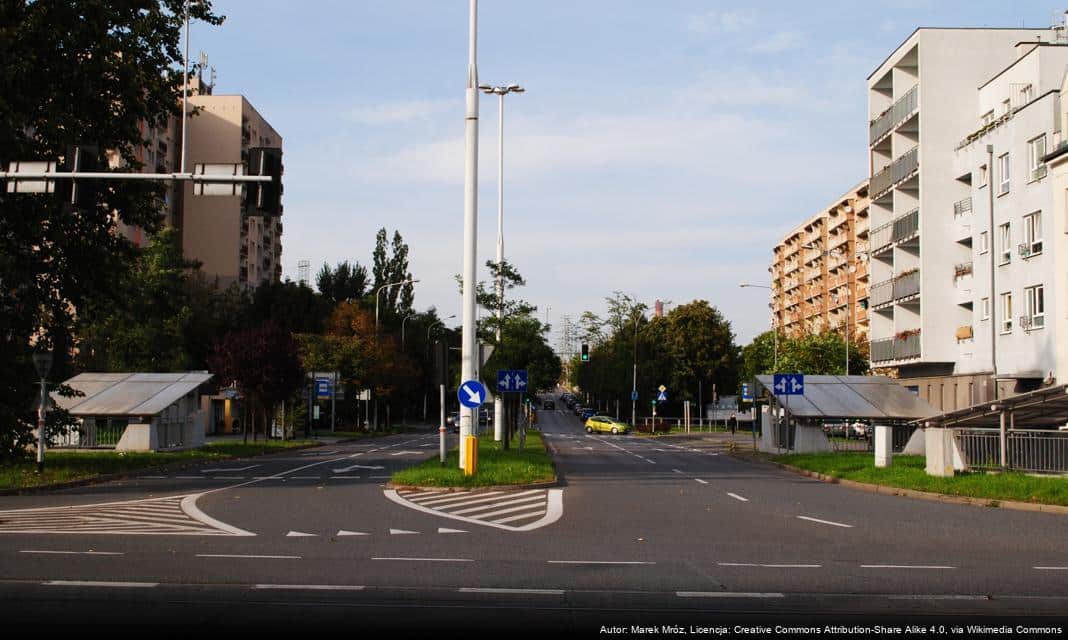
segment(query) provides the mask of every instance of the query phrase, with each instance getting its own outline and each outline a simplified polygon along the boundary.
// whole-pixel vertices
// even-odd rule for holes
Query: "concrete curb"
[[[150,475],[165,471],[177,471],[201,465],[216,460],[204,459],[196,461],[185,461],[141,468],[129,471],[103,475],[65,482],[21,488],[9,489],[0,489],[0,496],[23,495],[28,495],[79,487],[121,480],[136,478],[145,475]],[[228,461],[237,461],[270,456],[324,446],[322,442],[317,444],[288,448],[281,451],[267,453],[255,456],[222,459]]]
[[[802,476],[809,477],[831,484],[838,484],[856,490],[886,495],[890,495],[943,503],[1034,512],[1068,515],[1068,506],[1046,504],[984,498],[976,498],[921,491],[854,481],[835,477],[777,462],[760,460],[749,456],[741,456],[733,455],[732,457],[754,463],[770,465]]]

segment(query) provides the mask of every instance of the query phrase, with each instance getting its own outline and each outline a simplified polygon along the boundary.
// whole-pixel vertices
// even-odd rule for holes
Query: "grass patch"
[[[771,460],[838,478],[879,485],[995,501],[1006,500],[1068,506],[1068,478],[1056,477],[1038,477],[1015,472],[999,473],[968,472],[949,477],[928,476],[925,471],[925,458],[921,456],[895,456],[889,469],[874,468],[874,455],[869,453],[799,454],[772,456]]]
[[[466,477],[458,466],[458,450],[454,449],[448,452],[444,467],[436,455],[420,464],[396,473],[391,478],[391,483],[403,485],[442,487],[471,487],[530,484],[555,480],[555,470],[538,431],[527,431],[525,448],[519,450],[517,439],[512,439],[510,450],[504,450],[501,443],[495,442],[492,432],[479,437],[478,463],[475,476]]]
[[[6,464],[0,465],[0,489],[28,488],[88,479],[111,474],[122,473],[176,463],[192,463],[255,456],[281,451],[290,448],[317,444],[313,441],[298,440],[285,442],[272,440],[253,443],[231,442],[211,443],[202,448],[173,452],[118,452],[110,450],[98,451],[76,451],[58,450],[46,451],[44,473],[36,473],[36,462],[33,457]]]

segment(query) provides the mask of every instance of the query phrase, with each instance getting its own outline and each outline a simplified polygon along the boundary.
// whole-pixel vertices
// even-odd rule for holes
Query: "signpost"
[[[472,409],[478,409],[484,401],[486,396],[486,391],[482,383],[476,380],[467,380],[460,385],[457,392],[459,402],[465,407]]]
[[[332,386],[331,381],[323,379],[316,379],[316,398],[329,398],[331,395]]]
[[[785,396],[785,407],[787,431],[786,436],[786,449],[789,450],[789,425],[790,421],[789,398],[792,395],[804,396],[804,378],[803,374],[774,374],[773,379],[773,391],[776,396],[780,395]]]
[[[529,379],[527,370],[498,370],[497,379],[497,392],[509,394],[508,424],[503,425],[503,435],[502,440],[504,449],[508,449],[511,431],[518,417],[518,397],[514,394],[523,394],[528,388]],[[519,432],[521,449],[525,443],[525,429],[520,429]]]

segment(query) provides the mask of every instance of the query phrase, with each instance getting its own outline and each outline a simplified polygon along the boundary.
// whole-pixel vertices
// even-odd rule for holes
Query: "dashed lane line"
[[[729,492],[726,494],[736,500],[743,502],[748,502],[748,499],[744,497],[734,493]]]
[[[817,564],[775,564],[753,563],[727,563],[721,562],[717,565],[725,567],[750,567],[773,568],[819,568],[823,565]]]
[[[260,466],[262,465],[256,464],[238,468],[224,468],[202,469],[200,473],[222,473],[235,472],[246,471]]]
[[[702,479],[698,478],[694,478],[695,481],[702,484],[706,484],[705,485],[709,484],[708,482]]]
[[[460,588],[457,592],[464,593],[482,593],[486,594],[519,595],[562,595],[566,592],[561,589],[532,589],[510,588]]]
[[[805,516],[800,516],[800,515],[796,518],[817,523],[844,528],[853,528],[853,525],[847,524]]]
[[[772,598],[783,598],[785,594],[770,592],[763,593],[757,592],[693,592],[682,591],[676,592],[676,596],[682,598],[759,598],[763,599]]]
[[[78,555],[101,556],[121,556],[125,555],[124,552],[81,551],[51,550],[20,550],[19,553],[26,554],[55,555]]]
[[[257,590],[305,590],[328,591],[360,591],[366,588],[362,585],[329,585],[307,584],[302,585],[290,584],[256,584],[251,587]]]
[[[425,562],[474,562],[474,559],[460,558],[438,558],[416,557],[372,557],[371,559],[375,561],[402,561]]]
[[[657,562],[645,561],[597,561],[575,560],[549,560],[547,564],[576,565],[655,565]]]
[[[1034,569],[1037,570],[1068,570],[1068,566],[1035,566]]]
[[[860,565],[861,568],[876,569],[913,569],[936,570],[944,570],[954,569],[958,568],[954,566],[936,565]]]
[[[230,559],[301,559],[303,556],[287,555],[264,555],[242,554],[196,554],[196,557],[203,558]]]
[[[79,581],[59,580],[45,581],[41,584],[48,586],[96,587],[129,588],[152,588],[157,587],[160,583],[150,582],[131,582],[109,581]]]

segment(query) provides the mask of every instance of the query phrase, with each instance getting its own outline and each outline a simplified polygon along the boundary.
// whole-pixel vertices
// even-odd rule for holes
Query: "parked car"
[[[546,410],[555,410],[555,405],[554,401],[550,400],[547,400],[543,402],[543,409]]]
[[[585,427],[587,433],[600,432],[606,432],[614,434],[624,434],[628,432],[630,428],[627,424],[614,419],[608,416],[598,415],[592,415],[586,420]]]
[[[586,408],[581,412],[580,417],[584,422],[597,413],[594,409]]]

